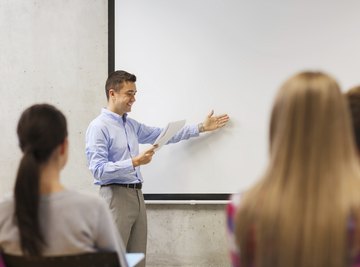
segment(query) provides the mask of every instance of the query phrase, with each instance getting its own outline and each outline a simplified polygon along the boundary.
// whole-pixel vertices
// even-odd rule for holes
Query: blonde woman
[[[321,267],[358,266],[360,262],[359,245],[360,179],[360,172],[347,104],[336,81],[328,75],[320,72],[302,72],[288,79],[280,89],[273,108],[270,129],[270,157],[267,169],[261,180],[247,192],[241,195],[241,199],[235,200],[228,206],[228,224],[230,234],[234,241],[232,254],[233,266],[280,267]]]
[[[350,90],[346,92],[346,98],[347,98],[351,114],[352,119],[352,123],[355,136],[356,143],[358,151],[360,152],[360,85],[350,89]]]

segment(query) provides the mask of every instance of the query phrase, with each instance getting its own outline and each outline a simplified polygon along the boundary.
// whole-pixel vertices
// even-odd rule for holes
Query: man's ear
[[[110,89],[109,92],[109,98],[116,96],[115,95],[115,90],[114,89]]]

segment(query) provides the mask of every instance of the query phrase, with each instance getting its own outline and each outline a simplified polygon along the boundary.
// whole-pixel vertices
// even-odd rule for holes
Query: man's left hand
[[[227,114],[223,114],[218,116],[212,116],[214,115],[214,111],[212,110],[207,116],[205,120],[200,128],[200,132],[211,131],[218,129],[226,125],[230,118],[229,117]]]

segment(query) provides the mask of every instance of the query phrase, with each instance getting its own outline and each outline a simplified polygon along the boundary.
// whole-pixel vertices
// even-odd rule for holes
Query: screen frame
[[[229,200],[231,193],[213,193],[209,194],[207,193],[203,193],[195,194],[197,193],[185,194],[177,194],[179,193],[174,194],[168,193],[170,194],[162,194],[144,193],[144,199],[147,201],[164,201],[166,204],[166,201],[210,201],[213,203],[219,200],[219,203],[223,203],[223,201]],[[108,74],[112,73],[115,69],[115,0],[109,0],[108,3]]]

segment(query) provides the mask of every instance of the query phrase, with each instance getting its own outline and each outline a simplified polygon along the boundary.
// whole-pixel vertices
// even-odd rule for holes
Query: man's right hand
[[[133,158],[132,159],[133,166],[136,167],[142,165],[148,164],[152,159],[152,155],[153,156],[155,152],[154,149],[158,148],[156,144],[155,146],[153,146],[149,149],[143,152],[137,156]]]

